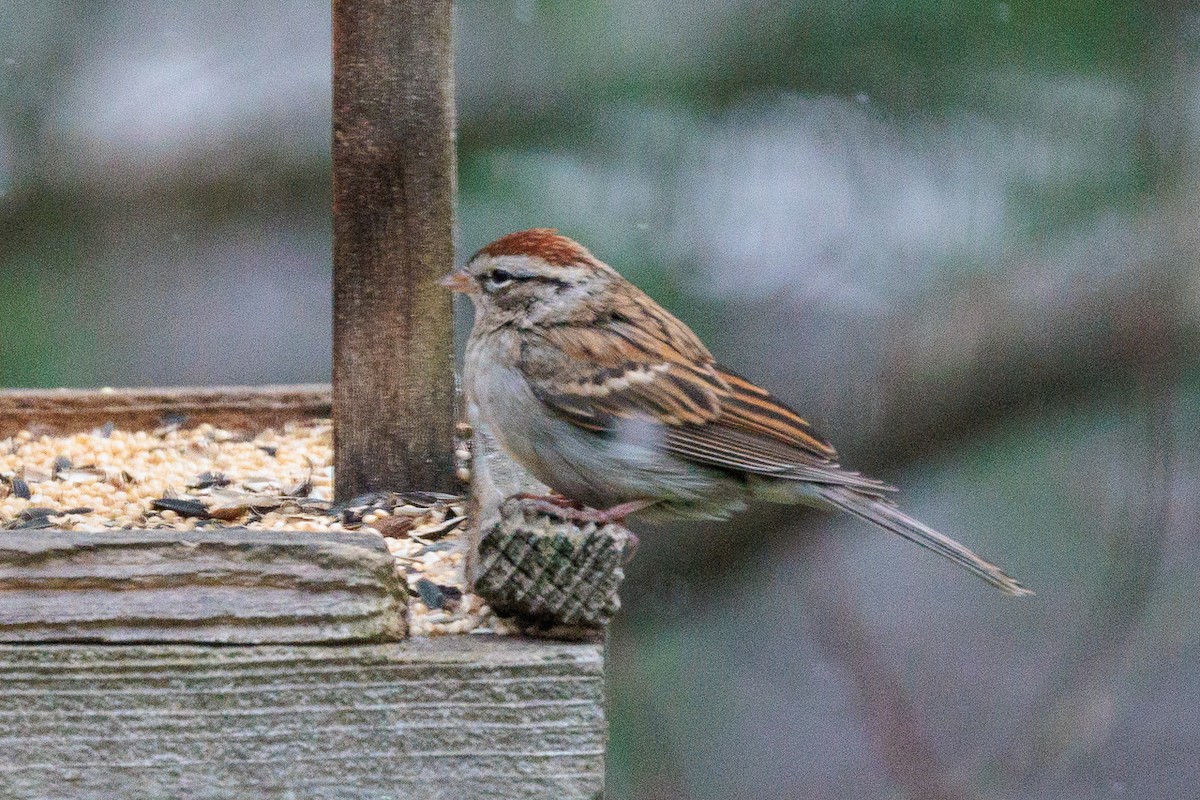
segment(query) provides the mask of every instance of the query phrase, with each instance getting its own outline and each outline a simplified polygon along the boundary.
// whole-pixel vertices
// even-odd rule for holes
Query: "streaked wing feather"
[[[720,421],[699,427],[685,426],[669,429],[665,437],[668,446],[673,452],[695,461],[771,477],[848,487],[875,496],[893,492],[895,488],[885,483],[842,468],[834,462],[816,459],[811,455],[756,434],[727,427]]]
[[[837,457],[836,450],[813,430],[807,420],[775,398],[768,392],[736,374],[718,366],[717,370],[730,388],[730,394],[722,399],[722,414],[718,421],[722,426],[757,434],[765,439],[805,451],[823,461],[834,463]]]
[[[871,495],[878,495],[895,491],[895,487],[838,466],[836,450],[812,429],[808,422],[765,390],[718,365],[717,370],[730,388],[729,395],[722,397],[722,414],[715,421],[699,426],[679,426],[668,431],[666,437],[669,447],[686,457],[705,463],[778,478],[850,487]]]
[[[644,419],[666,426],[665,445],[680,457],[723,468],[775,477],[852,487],[875,495],[892,490],[888,485],[839,468],[835,449],[812,430],[806,420],[761,388],[718,365],[692,332],[672,316],[645,315],[644,307],[634,306],[584,324],[553,326],[542,330],[522,347],[522,369],[538,397],[577,426],[597,432],[615,429],[620,420]]]
[[[579,426],[598,431],[612,428],[618,419],[642,418],[667,425],[702,424],[717,418],[721,412],[720,397],[729,391],[711,363],[711,355],[686,327],[674,320],[659,321],[653,326],[633,324],[629,315],[618,314],[583,325],[567,325],[547,328],[524,346],[521,355],[523,371],[538,397]]]

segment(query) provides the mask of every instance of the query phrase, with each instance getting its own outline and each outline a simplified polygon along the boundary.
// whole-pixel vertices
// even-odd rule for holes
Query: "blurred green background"
[[[911,546],[844,520],[759,508],[734,523],[645,530],[609,645],[612,723],[610,796],[623,799],[834,798],[1147,798],[1200,796],[1200,233],[1200,14],[1192,4],[1159,2],[862,2],[463,0],[457,10],[460,193],[458,231],[463,254],[512,229],[552,225],[582,241],[693,325],[720,359],[792,401],[840,448],[845,462],[903,486],[909,510],[995,559],[1039,592],[1031,601],[1011,601]],[[305,0],[181,4],[150,0],[14,2],[0,5],[0,386],[216,384],[328,380],[330,340],[329,5]]]

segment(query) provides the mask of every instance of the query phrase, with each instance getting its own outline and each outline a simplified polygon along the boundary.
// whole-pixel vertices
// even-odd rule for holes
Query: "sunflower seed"
[[[381,518],[372,525],[382,535],[386,538],[400,538],[406,535],[413,529],[414,525],[411,519],[401,516],[393,516],[389,515]]]
[[[28,483],[39,483],[51,480],[51,475],[42,471],[26,467],[22,469],[22,478]]]
[[[106,471],[91,467],[75,469],[64,469],[60,470],[55,473],[55,478],[66,483],[77,484],[94,482],[103,480],[108,477]]]
[[[422,602],[430,609],[441,609],[445,603],[446,597],[444,593],[438,585],[427,579],[421,578],[416,583],[416,590]]]
[[[456,502],[460,499],[458,495],[447,494],[436,492],[405,492],[398,495],[404,502],[414,505],[422,506],[428,508],[441,504]]]
[[[436,524],[418,526],[412,530],[411,535],[432,541],[437,541],[464,522],[466,518],[461,516],[446,520]]]
[[[58,513],[54,509],[42,507],[33,507],[24,510],[5,526],[8,529],[40,529],[53,527],[50,517]]]
[[[205,471],[196,478],[195,482],[189,485],[188,488],[193,489],[206,489],[214,487],[222,487],[227,486],[232,482],[227,476],[220,472],[215,472]]]
[[[172,511],[183,517],[193,517],[201,519],[206,519],[210,516],[207,508],[199,501],[177,498],[167,496],[153,501],[151,505],[153,509],[161,511]]]

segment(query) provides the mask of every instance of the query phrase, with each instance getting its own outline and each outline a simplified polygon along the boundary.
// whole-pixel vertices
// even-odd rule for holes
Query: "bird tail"
[[[1003,592],[1015,596],[1032,595],[1032,591],[1026,588],[998,567],[983,559],[961,544],[905,514],[888,500],[863,494],[843,486],[825,485],[816,487],[816,493],[830,505],[881,527],[940,555],[972,573]]]

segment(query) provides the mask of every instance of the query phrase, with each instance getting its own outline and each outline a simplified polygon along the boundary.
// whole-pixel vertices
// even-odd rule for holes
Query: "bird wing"
[[[643,419],[671,426],[702,425],[721,416],[720,397],[728,392],[723,380],[712,364],[712,357],[695,336],[677,320],[663,320],[661,326],[636,325],[624,314],[614,314],[604,319],[582,324],[550,326],[525,340],[520,353],[521,367],[538,397],[578,426],[597,431],[612,430],[621,419]]]
[[[733,373],[718,366],[716,370],[729,387],[729,392],[721,398],[722,413],[713,421],[702,425],[681,425],[668,428],[664,438],[670,450],[691,460],[777,478],[848,487],[873,496],[895,491],[890,485],[843,468],[838,464],[836,450],[812,429],[807,420],[763,389]]]
[[[843,485],[874,493],[889,491],[889,486],[838,467],[836,450],[813,430],[808,422],[765,390],[718,365],[691,330],[669,315],[655,314],[637,324],[632,313],[617,313],[583,324],[567,324],[548,327],[526,341],[521,351],[521,367],[538,398],[576,425],[596,432],[614,431],[622,420],[646,420],[664,426],[664,446],[683,458],[723,468],[789,479]]]

